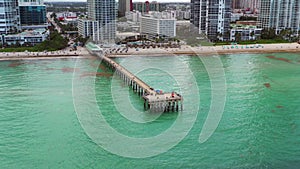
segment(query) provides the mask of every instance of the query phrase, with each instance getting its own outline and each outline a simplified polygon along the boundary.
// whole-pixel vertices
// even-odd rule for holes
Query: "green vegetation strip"
[[[22,52],[26,51],[33,52],[52,51],[60,50],[66,48],[68,45],[68,40],[67,38],[63,38],[57,31],[51,31],[50,35],[50,39],[43,42],[32,47],[9,47],[2,49],[0,49],[0,52]]]

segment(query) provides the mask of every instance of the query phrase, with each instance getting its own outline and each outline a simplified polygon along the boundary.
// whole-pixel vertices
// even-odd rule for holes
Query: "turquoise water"
[[[180,117],[181,113],[166,113],[147,123],[137,123],[128,119],[121,113],[128,104],[118,101],[117,96],[126,96],[135,110],[143,111],[143,101],[108,70],[102,65],[98,67],[99,61],[91,59],[30,60],[26,61],[0,61],[0,168],[299,168],[300,163],[300,54],[276,54],[257,54],[227,55],[219,56],[222,62],[225,73],[227,90],[225,110],[217,129],[205,143],[198,143],[200,133],[209,111],[211,104],[211,82],[203,62],[197,57],[182,56],[174,57],[146,57],[122,58],[116,59],[131,71],[136,72],[139,77],[155,88],[165,91],[177,91],[183,94],[185,100],[183,113],[188,114],[194,110],[198,112],[194,119],[190,121],[184,121],[187,125],[167,139],[176,140],[181,133],[189,132],[178,144],[163,153],[147,158],[130,158],[119,156],[103,149],[103,145],[96,144],[80,125],[73,102],[74,95],[72,87],[74,82],[73,72],[81,77],[77,79],[85,84],[85,80],[94,77],[96,70],[98,75],[93,83],[97,105],[108,124],[118,132],[130,137],[140,138],[153,137],[173,127],[176,119]],[[272,56],[289,59],[289,62],[272,58],[265,57]],[[112,141],[116,138],[105,131],[105,136]],[[152,144],[158,144],[163,148],[164,142]],[[121,152],[123,146],[131,145],[118,145]],[[143,143],[140,143],[141,151],[143,151]]]

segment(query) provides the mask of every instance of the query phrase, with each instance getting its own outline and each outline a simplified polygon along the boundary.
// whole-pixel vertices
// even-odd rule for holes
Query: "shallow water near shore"
[[[183,96],[191,102],[184,103],[185,108],[183,113],[193,106],[194,97],[200,96],[199,110],[194,124],[186,137],[178,144],[166,152],[152,157],[137,159],[122,157],[108,152],[91,140],[82,128],[78,120],[73,103],[72,88],[73,72],[79,73],[81,80],[95,76],[95,87],[96,99],[100,109],[107,122],[117,131],[127,136],[140,138],[156,136],[172,126],[179,113],[167,113],[149,123],[135,123],[123,117],[114,104],[125,104],[113,101],[112,88],[117,87],[128,91],[130,101],[134,108],[143,111],[143,101],[119,79],[114,77],[112,72],[99,64],[99,60],[91,59],[67,59],[12,61],[0,61],[0,168],[299,168],[300,162],[300,54],[294,53],[275,53],[273,54],[238,54],[217,56],[221,59],[225,73],[227,90],[225,110],[217,129],[207,141],[200,145],[198,138],[209,111],[211,98],[211,83],[205,67],[199,58],[190,56],[138,57],[116,58],[117,62],[124,64],[129,71],[138,72],[137,76],[155,88],[165,91],[181,91],[182,86],[176,84],[176,79],[185,81],[184,88],[189,88],[192,82],[186,75],[187,71],[191,72],[196,80],[199,94]],[[165,67],[175,67],[171,72]],[[143,71],[141,65],[148,65]],[[153,65],[162,69],[155,69]],[[114,139],[113,135],[106,135]]]

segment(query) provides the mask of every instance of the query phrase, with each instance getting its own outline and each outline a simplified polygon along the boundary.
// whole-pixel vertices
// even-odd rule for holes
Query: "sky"
[[[86,2],[86,0],[43,0],[46,2]],[[155,1],[160,2],[190,2],[190,0],[156,0]],[[147,1],[145,0],[133,0],[133,2],[142,2]],[[154,1],[154,0],[148,0],[148,1],[152,2],[150,1]]]

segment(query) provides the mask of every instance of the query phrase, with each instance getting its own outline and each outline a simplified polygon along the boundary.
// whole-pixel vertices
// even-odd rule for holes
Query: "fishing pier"
[[[144,106],[145,110],[149,110],[152,112],[167,112],[183,110],[183,97],[179,94],[175,92],[165,93],[159,90],[155,90],[143,81],[129,71],[125,68],[109,58],[104,55],[102,49],[96,45],[95,45],[91,43],[87,43],[87,48],[90,53],[99,57],[105,65],[114,71],[116,75],[118,75],[128,86],[132,88],[133,91],[143,98],[144,102]]]

